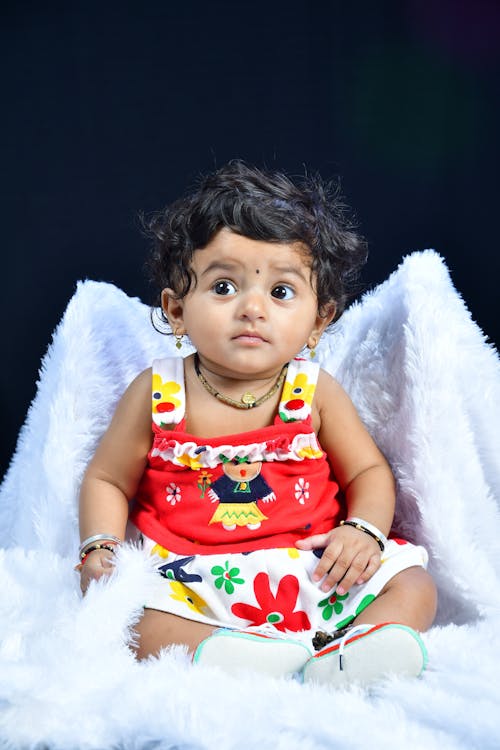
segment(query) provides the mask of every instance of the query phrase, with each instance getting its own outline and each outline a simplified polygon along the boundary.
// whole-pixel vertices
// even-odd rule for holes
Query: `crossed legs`
[[[437,602],[436,588],[432,579],[422,567],[411,567],[397,574],[387,583],[378,596],[355,620],[353,624],[377,624],[387,622],[397,622],[422,632],[430,627],[435,617]],[[145,609],[144,614],[135,629],[138,638],[135,650],[139,660],[159,653],[161,649],[176,644],[186,645],[193,654],[200,643],[211,635],[216,628],[213,626],[182,618],[178,616],[152,609]]]

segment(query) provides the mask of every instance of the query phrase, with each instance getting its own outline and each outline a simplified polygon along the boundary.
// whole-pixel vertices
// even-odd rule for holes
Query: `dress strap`
[[[160,427],[168,425],[179,424],[184,417],[185,411],[184,359],[180,357],[171,357],[167,358],[154,360],[152,366],[152,419],[155,424]]]
[[[282,392],[278,412],[278,419],[284,422],[303,421],[310,416],[315,391],[320,369],[319,364],[305,359],[295,358],[289,364],[286,378]]]

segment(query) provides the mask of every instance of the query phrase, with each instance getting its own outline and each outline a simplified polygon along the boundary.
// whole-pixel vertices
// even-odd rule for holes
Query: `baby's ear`
[[[169,288],[162,289],[161,298],[162,309],[169,322],[173,332],[179,335],[185,333],[183,317],[183,300],[178,298],[174,291]]]
[[[331,302],[322,306],[319,310],[318,315],[318,319],[319,327],[322,333],[330,323],[334,320],[337,310],[337,306],[335,302]]]

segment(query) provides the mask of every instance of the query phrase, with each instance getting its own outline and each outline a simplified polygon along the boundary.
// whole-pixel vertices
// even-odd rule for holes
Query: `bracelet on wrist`
[[[99,550],[106,550],[115,555],[115,547],[118,546],[116,543],[103,543],[101,544],[95,544],[88,547],[80,558],[80,562],[75,566],[74,570],[81,571],[87,559],[92,552]]]
[[[387,541],[386,536],[374,525],[362,519],[355,517],[350,517],[340,522],[340,526],[346,525],[351,526],[369,535],[376,541],[381,551],[384,552]]]
[[[85,554],[90,547],[96,543],[106,543],[112,545],[121,545],[122,541],[121,539],[115,536],[107,534],[96,534],[87,538],[80,544],[79,551],[79,556],[81,560]]]

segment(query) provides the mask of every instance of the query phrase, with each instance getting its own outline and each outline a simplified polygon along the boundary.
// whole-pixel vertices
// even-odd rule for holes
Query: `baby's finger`
[[[85,594],[89,586],[92,579],[92,578],[87,575],[82,573],[80,580],[80,587],[83,594]]]
[[[114,563],[112,556],[103,555],[98,557],[94,554],[94,558],[90,557],[85,563],[81,571],[80,588],[84,594],[93,580],[98,580],[102,577],[108,577],[113,573]]]
[[[345,572],[347,566],[343,562],[340,557],[342,552],[342,544],[334,541],[325,548],[316,568],[311,576],[314,581],[319,581],[326,576],[333,580],[335,575],[340,576],[335,580],[333,585],[338,582]],[[321,588],[326,591],[323,584]]]
[[[348,565],[342,564],[344,568],[344,573],[341,568],[337,573],[337,565],[332,569],[331,574],[333,580],[337,579],[337,592],[342,595],[348,592],[352,586],[362,575],[365,571],[367,566],[366,557],[361,555],[357,555],[352,559]],[[339,571],[341,577],[337,578]],[[327,583],[328,579],[324,582]]]
[[[366,557],[363,555],[357,555],[350,560],[340,557],[326,578],[321,588],[325,591],[329,590],[328,587],[337,586],[337,592],[340,594],[346,594],[349,590],[360,578],[364,573],[366,569]]]
[[[326,534],[321,534],[313,535],[297,541],[295,544],[298,549],[305,550],[320,549],[326,547],[328,543],[330,538],[329,534],[325,533]]]
[[[356,582],[356,584],[360,585],[367,582],[374,574],[380,567],[381,563],[381,554],[376,554],[371,557],[365,570]]]

